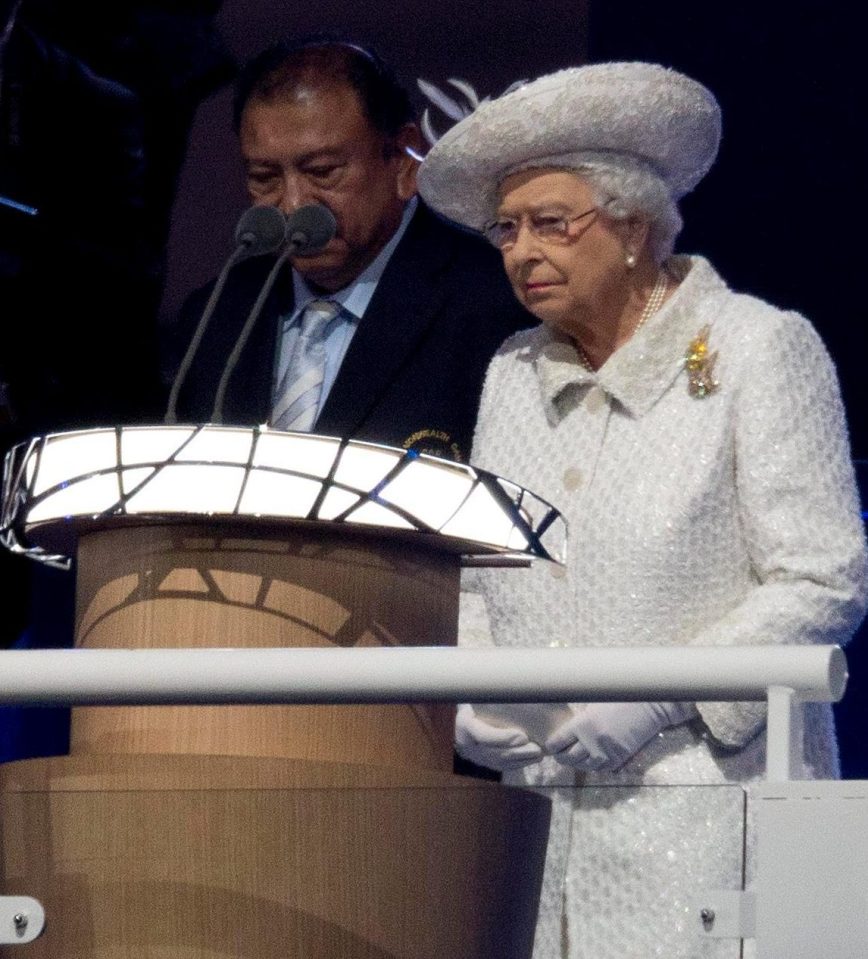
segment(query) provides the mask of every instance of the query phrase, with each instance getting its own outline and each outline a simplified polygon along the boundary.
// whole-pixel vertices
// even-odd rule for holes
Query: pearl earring
[[[631,269],[635,268],[637,261],[635,254],[631,252],[628,252],[625,257],[625,263],[627,268]]]

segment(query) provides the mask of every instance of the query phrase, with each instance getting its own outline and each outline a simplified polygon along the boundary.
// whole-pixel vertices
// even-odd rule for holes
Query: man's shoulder
[[[420,199],[416,213],[410,227],[418,236],[454,249],[497,268],[501,273],[503,270],[502,259],[499,253],[478,233],[446,219],[426,205]]]
[[[471,301],[488,300],[490,307],[511,310],[521,310],[508,282],[500,253],[478,234],[443,218],[420,202],[416,213],[396,253],[395,264],[399,270],[417,269],[430,275],[430,279],[442,290],[447,289]]]

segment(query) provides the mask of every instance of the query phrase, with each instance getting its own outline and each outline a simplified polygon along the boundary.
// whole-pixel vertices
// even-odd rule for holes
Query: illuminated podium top
[[[480,558],[506,555],[564,562],[566,522],[548,502],[510,481],[472,467],[428,455],[367,442],[269,429],[207,425],[167,426],[120,426],[38,436],[16,446],[7,454],[4,471],[0,540],[9,549],[50,565],[68,567],[80,533],[115,526],[194,520],[260,526],[338,523],[345,530],[427,542],[436,549]]]

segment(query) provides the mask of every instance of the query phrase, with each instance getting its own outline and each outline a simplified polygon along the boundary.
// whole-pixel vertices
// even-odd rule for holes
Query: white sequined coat
[[[529,570],[478,570],[467,575],[459,643],[527,646],[696,645],[846,642],[862,617],[866,595],[865,546],[836,375],[815,330],[803,317],[730,290],[706,261],[694,256],[673,261],[687,276],[662,309],[594,374],[583,368],[569,340],[544,326],[515,335],[503,345],[489,367],[474,443],[473,464],[513,480],[547,499],[565,514],[569,528],[569,560],[565,571],[542,562]],[[575,773],[549,759],[504,779],[552,789],[553,817],[534,959],[626,959],[738,957],[738,943],[699,936],[693,897],[700,889],[740,888],[744,791],[739,785],[763,774],[763,708],[756,704],[699,704],[701,721],[667,729],[616,774],[587,775],[582,790],[552,788],[576,785]],[[838,765],[830,707],[810,705],[806,717],[806,760],[812,776],[835,777]],[[690,344],[706,325],[718,388],[705,398],[690,396],[684,359]]]

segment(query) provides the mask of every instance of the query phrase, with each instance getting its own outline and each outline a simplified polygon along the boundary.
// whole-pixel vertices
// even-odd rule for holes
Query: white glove
[[[560,763],[583,770],[616,770],[625,763],[662,729],[684,722],[696,714],[696,707],[691,703],[645,703],[641,702],[619,703],[590,703],[564,723],[546,740],[545,749]]]
[[[514,726],[495,726],[479,718],[470,704],[460,704],[457,709],[455,742],[457,752],[466,759],[478,765],[497,770],[518,768],[539,761],[544,755],[542,748],[536,743],[532,742],[524,731]]]

